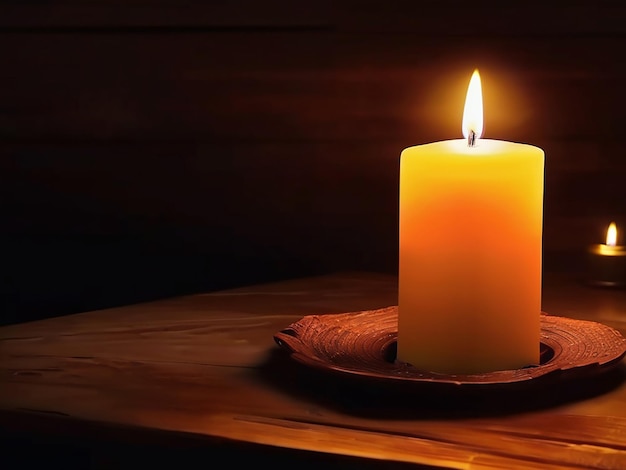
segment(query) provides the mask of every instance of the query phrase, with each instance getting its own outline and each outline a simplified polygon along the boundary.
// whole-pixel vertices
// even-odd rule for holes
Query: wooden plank
[[[404,144],[398,139],[363,142],[296,142],[198,143],[138,143],[98,145],[91,143],[76,144],[2,145],[0,151],[4,157],[0,163],[2,188],[6,200],[12,200],[11,210],[7,211],[5,234],[23,234],[28,227],[39,226],[42,231],[67,233],[68,225],[74,234],[131,232],[152,226],[163,231],[166,238],[169,225],[187,233],[192,246],[209,236],[218,237],[227,232],[243,236],[254,225],[258,243],[269,243],[287,229],[301,237],[325,237],[321,225],[336,228],[333,236],[341,237],[341,230],[359,227],[363,237],[395,237],[399,156]],[[545,206],[547,247],[556,241],[552,236],[555,218],[587,219],[590,225],[579,235],[593,239],[611,217],[621,222],[623,203],[626,198],[621,182],[626,171],[619,155],[617,141],[612,146],[553,141],[544,146],[546,154]],[[562,232],[563,242],[579,233]],[[367,222],[372,216],[379,221],[374,225]]]
[[[458,468],[590,468],[621,469],[626,461],[626,410],[623,378],[612,383],[585,383],[592,393],[583,399],[568,397],[563,386],[507,403],[505,395],[481,405],[467,397],[453,403],[443,395],[391,400],[371,390],[351,388],[302,368],[279,353],[272,339],[273,333],[303,315],[385,307],[395,301],[397,278],[374,274],[346,273],[177,298],[0,328],[0,425],[4,431],[22,428],[84,438],[117,433],[118,439],[180,442],[199,440],[209,446],[220,440],[352,457]],[[626,334],[626,322],[614,311],[626,308],[626,292],[583,289],[562,276],[547,277],[543,306],[553,309],[552,313],[610,322]],[[171,433],[157,438],[151,431]]]
[[[523,5],[506,4],[488,5],[475,2],[470,10],[465,2],[454,0],[420,3],[405,0],[395,1],[392,6],[375,2],[357,2],[353,0],[325,1],[297,6],[283,0],[269,0],[260,4],[251,0],[210,3],[188,0],[182,8],[179,1],[167,0],[152,1],[132,0],[124,3],[108,0],[95,0],[86,5],[67,1],[56,2],[52,5],[25,5],[14,2],[0,6],[0,28],[90,27],[161,26],[177,27],[194,26],[206,27],[233,26],[306,26],[323,24],[340,31],[385,33],[410,32],[425,35],[505,35],[522,35],[527,36],[567,34],[571,35],[624,34],[625,8],[614,2],[601,2],[590,5],[579,2],[556,6],[538,2],[527,2]]]
[[[623,47],[625,38],[501,39],[497,41],[448,39],[431,44],[414,35],[358,35],[309,32],[305,34],[273,33],[247,33],[124,35],[87,35],[79,41],[71,34],[2,35],[0,49],[6,65],[5,85],[0,90],[6,140],[133,140],[158,139],[206,141],[337,140],[400,139],[405,145],[457,137],[468,76],[477,65],[483,73],[487,136],[542,144],[550,140],[609,142],[620,140],[625,120],[617,103],[623,98],[626,70],[613,60]],[[473,50],[481,50],[481,57],[473,57]]]
[[[51,5],[41,4],[33,5],[13,4],[0,6],[0,29],[31,31],[37,29],[55,28],[68,31],[107,30],[148,32],[153,28],[160,31],[164,28],[202,29],[207,30],[225,28],[267,28],[272,29],[315,28],[328,24],[328,5],[323,2],[300,5],[291,4],[282,0],[268,0],[262,4],[249,0],[240,0],[236,2],[184,2],[184,3],[162,0],[155,1],[133,0],[126,2],[119,2],[108,0],[97,0],[84,4],[62,1]]]
[[[411,32],[428,36],[464,35],[469,36],[492,35],[505,36],[516,35],[529,37],[543,35],[623,34],[626,9],[620,4],[613,2],[598,2],[592,6],[581,2],[571,2],[566,5],[552,5],[545,2],[532,1],[521,4],[475,2],[470,8],[465,1],[453,0],[416,3],[409,0],[394,1],[393,7],[377,2],[361,2],[354,0],[334,2],[339,25],[342,29],[361,32],[392,33],[397,32]]]
[[[1,238],[6,251],[3,260],[2,306],[15,317],[44,305],[52,311],[75,311],[198,289],[350,268],[395,272],[397,260],[397,176],[399,152],[407,146],[460,136],[460,118],[468,76],[477,65],[483,74],[487,137],[533,143],[546,150],[545,246],[547,265],[553,269],[597,239],[610,219],[625,227],[625,116],[619,104],[625,100],[626,67],[618,58],[626,45],[624,8],[615,4],[552,6],[542,4],[475,6],[470,22],[465,4],[399,2],[394,9],[371,2],[346,1],[294,6],[281,1],[190,3],[97,0],[83,5],[72,2],[0,5],[0,52],[4,65],[0,80],[0,192],[5,203]]]

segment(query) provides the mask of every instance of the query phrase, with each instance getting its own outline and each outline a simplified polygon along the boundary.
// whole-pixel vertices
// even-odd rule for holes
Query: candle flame
[[[481,138],[483,131],[483,106],[481,82],[478,70],[476,69],[473,73],[468,87],[465,104],[462,123],[462,130],[464,138],[467,139],[471,131],[475,132],[476,139]]]
[[[617,238],[617,231],[616,224],[612,221],[607,230],[606,243],[606,245],[611,246],[616,246]]]

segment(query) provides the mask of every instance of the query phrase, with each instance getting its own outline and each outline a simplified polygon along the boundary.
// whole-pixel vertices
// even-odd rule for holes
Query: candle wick
[[[468,136],[468,147],[474,147],[476,142],[476,133],[472,130],[470,130]]]

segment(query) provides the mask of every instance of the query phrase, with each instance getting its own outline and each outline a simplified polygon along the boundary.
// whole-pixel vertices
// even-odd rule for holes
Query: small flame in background
[[[480,76],[478,70],[476,69],[471,77],[466,97],[462,123],[462,130],[464,138],[467,139],[471,131],[474,131],[477,140],[482,136],[483,130],[483,107],[482,90]]]
[[[616,224],[612,221],[607,230],[606,243],[606,245],[611,246],[616,246],[617,238],[617,231]]]

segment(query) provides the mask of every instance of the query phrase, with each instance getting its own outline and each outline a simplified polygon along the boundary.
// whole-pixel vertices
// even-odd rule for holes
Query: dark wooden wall
[[[626,225],[626,7],[616,3],[573,2],[559,7],[533,2],[487,6],[465,2],[300,2],[274,1],[191,2],[145,0],[66,2],[24,1],[0,5],[0,161],[2,322],[20,321],[178,294],[346,269],[363,269],[393,272],[397,269],[397,203],[399,154],[406,146],[459,137],[464,94],[473,68],[480,68],[485,102],[486,137],[532,143],[546,150],[545,246],[547,270],[559,268],[582,253],[587,244],[599,242],[610,219]]]

